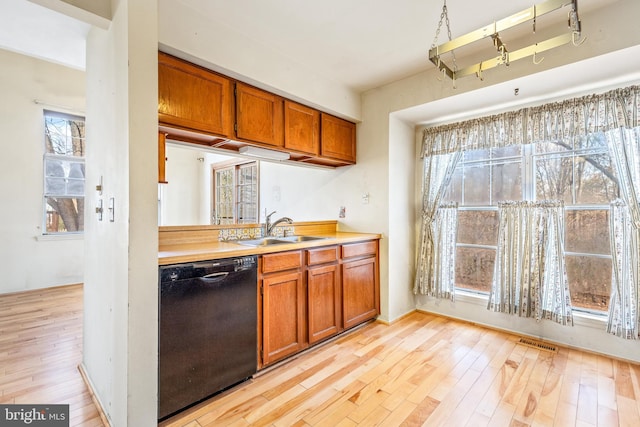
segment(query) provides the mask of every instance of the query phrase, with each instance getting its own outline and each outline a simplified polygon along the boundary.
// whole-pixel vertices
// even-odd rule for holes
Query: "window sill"
[[[55,241],[78,240],[84,240],[84,233],[66,233],[64,234],[50,234],[38,235],[34,237],[38,241]]]
[[[573,311],[574,322],[574,326],[590,327],[595,329],[604,330],[606,327],[607,319],[607,315],[600,315],[577,311]],[[488,302],[488,297],[486,296],[462,290],[456,289],[456,301],[471,304],[478,305],[486,307]]]

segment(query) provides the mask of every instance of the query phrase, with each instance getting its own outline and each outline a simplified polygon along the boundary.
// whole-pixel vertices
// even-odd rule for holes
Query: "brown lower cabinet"
[[[259,279],[259,311],[261,315],[259,321],[260,368],[281,360],[306,348],[338,334],[365,321],[375,318],[379,313],[378,240],[364,242],[261,255]]]
[[[338,333],[342,330],[341,317],[341,308],[342,304],[341,293],[341,286],[338,261],[338,246],[307,250],[307,288],[308,338],[309,344],[313,344]]]
[[[306,298],[305,294],[303,277],[301,269],[302,265],[301,251],[293,251],[263,255],[260,264],[261,270],[260,281],[262,305],[262,345],[261,354],[262,364],[268,364],[300,351],[305,346],[305,311],[304,302]]]
[[[375,240],[363,242],[341,245],[343,304],[343,325],[345,329],[349,328],[377,316],[380,310],[379,303],[379,283],[378,250],[379,242]]]
[[[378,315],[378,297],[376,287],[376,275],[377,265],[376,258],[372,257],[367,258],[355,261],[345,262],[342,266],[343,296],[343,304],[344,327],[349,328]]]

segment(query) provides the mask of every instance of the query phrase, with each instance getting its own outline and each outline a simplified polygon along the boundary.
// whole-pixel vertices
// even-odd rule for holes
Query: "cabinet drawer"
[[[279,271],[283,271],[293,269],[300,268],[302,264],[302,255],[301,251],[293,251],[291,252],[287,252],[268,254],[262,255],[262,273],[267,273]]]
[[[377,252],[377,241],[366,241],[368,242],[357,243],[345,245],[342,246],[342,258],[349,258],[362,256],[369,255],[375,255]]]
[[[338,257],[338,249],[336,245],[332,247],[327,247],[323,248],[311,249],[307,250],[307,265],[314,265],[326,263],[333,262],[337,261]]]

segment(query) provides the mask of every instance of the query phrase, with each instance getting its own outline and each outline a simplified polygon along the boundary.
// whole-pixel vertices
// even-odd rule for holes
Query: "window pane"
[[[498,224],[498,215],[497,211],[474,211],[462,210],[458,212],[458,235],[457,239],[458,243],[489,245],[495,246],[497,244]]]
[[[573,172],[572,157],[550,158],[545,157],[536,159],[536,200],[542,200],[557,199],[562,200],[567,204],[573,204],[572,192]]]
[[[511,146],[491,149],[492,157],[494,159],[502,158],[507,157],[517,157],[522,155],[522,147],[519,145]]]
[[[541,142],[534,144],[534,149],[536,153],[545,153],[564,152],[573,150],[573,144],[569,141],[544,141],[546,142]]]
[[[495,250],[491,249],[487,249],[458,247],[456,253],[456,287],[475,291],[486,292],[490,292],[495,256]]]
[[[456,202],[462,205],[462,194],[463,172],[463,168],[457,168],[454,172],[449,185],[447,189],[443,198],[443,202]]]
[[[85,123],[82,117],[73,116],[65,114],[45,111],[45,152],[51,154],[83,157],[85,154]]]
[[[492,184],[492,204],[495,205],[498,201],[513,200],[522,200],[522,188],[521,165],[521,161],[511,163],[495,165],[492,168],[493,179]]]
[[[45,180],[45,194],[62,195],[66,195],[66,180],[63,176],[62,178],[47,177]]]
[[[85,195],[84,194],[84,180],[82,179],[69,179],[67,182],[67,190],[66,195],[81,196]]]
[[[215,211],[214,213],[218,224],[230,224],[234,222],[233,207],[233,169],[223,169],[215,171]]]
[[[587,134],[589,135],[578,138],[576,142],[576,149],[593,149],[605,151],[608,151],[606,140],[604,133],[600,132],[599,133]]]
[[[476,166],[465,165],[464,170],[464,205],[472,206],[485,205],[490,205],[490,166],[486,165]]]
[[[45,155],[45,183],[44,192],[46,196],[84,196],[84,165],[83,160],[79,161],[73,161],[63,157]]]
[[[45,225],[46,233],[78,232],[84,230],[84,198],[46,197],[45,200],[46,204]]]
[[[592,154],[594,155],[577,156],[575,160],[575,176],[576,198],[576,204],[607,204],[618,196],[618,185],[613,171],[609,154]]]
[[[565,226],[566,242],[565,251],[570,252],[597,254],[610,254],[609,222],[607,210],[566,210],[566,222]]]
[[[600,258],[584,256],[565,256],[568,277],[572,303],[576,307],[590,310],[607,311],[610,293],[611,271],[611,260]]]
[[[252,163],[238,166],[238,185],[236,189],[237,193],[237,223],[258,223],[257,197],[257,163]]]
[[[471,150],[473,151],[468,151],[464,152],[464,155],[462,160],[465,162],[483,160],[485,159],[489,159],[490,155],[490,150]]]

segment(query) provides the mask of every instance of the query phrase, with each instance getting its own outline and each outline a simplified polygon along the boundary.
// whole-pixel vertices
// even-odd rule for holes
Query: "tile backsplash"
[[[255,227],[251,228],[225,228],[219,230],[219,241],[226,241],[252,239],[263,237],[263,227]],[[294,226],[278,226],[274,228],[273,236],[280,237],[294,234],[295,230]]]

